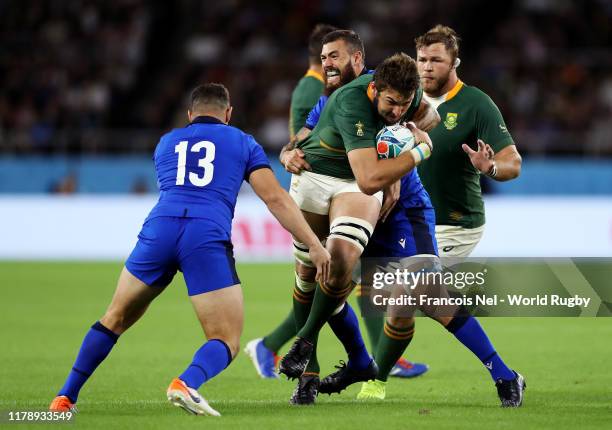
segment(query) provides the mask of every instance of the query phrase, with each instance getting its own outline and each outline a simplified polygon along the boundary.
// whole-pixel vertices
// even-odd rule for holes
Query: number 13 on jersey
[[[198,159],[198,166],[203,169],[203,175],[201,176],[194,172],[189,172],[189,180],[194,186],[203,187],[209,184],[213,180],[214,166],[212,163],[215,157],[215,146],[213,142],[209,141],[201,141],[196,143],[191,147],[190,152],[198,153],[203,149],[205,150],[205,154],[203,158]],[[185,181],[187,157],[188,141],[180,141],[175,147],[175,153],[178,153],[178,161],[177,168],[176,185],[184,185]]]

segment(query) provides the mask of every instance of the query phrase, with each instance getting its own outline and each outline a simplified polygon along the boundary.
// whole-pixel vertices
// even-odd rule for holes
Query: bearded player
[[[291,193],[315,231],[319,231],[322,237],[329,233],[327,247],[333,257],[329,281],[318,285],[305,285],[310,276],[297,276],[294,300],[306,302],[316,289],[305,323],[298,334],[298,338],[280,364],[280,372],[292,378],[309,375],[303,371],[309,363],[319,331],[332,314],[342,308],[345,299],[352,288],[351,276],[352,268],[370,239],[381,208],[382,197],[380,190],[393,184],[429,155],[431,148],[426,134],[415,129],[419,143],[415,148],[392,160],[378,160],[375,145],[375,135],[383,125],[397,123],[408,110],[418,86],[415,62],[403,53],[389,58],[378,67],[374,76],[365,74],[336,91],[329,99],[313,132],[298,144],[312,170],[293,177]],[[355,367],[364,371],[376,369],[373,362],[366,354]],[[354,52],[356,60],[363,56],[363,46]],[[308,249],[295,242],[296,250],[303,252]],[[347,351],[366,348],[352,348],[345,344]],[[306,260],[300,267],[309,267]]]
[[[355,32],[344,30],[340,30],[325,36],[322,58],[328,80],[334,85],[341,85],[352,79],[358,74],[364,74],[368,72],[363,63],[363,45]],[[348,365],[341,371],[353,381],[363,380],[375,372],[374,363],[364,347],[355,314],[350,305],[346,304],[337,308],[329,321],[331,328],[343,343],[349,357]],[[303,325],[307,318],[311,309],[313,292],[316,284],[308,272],[308,267],[298,261],[297,272],[303,274],[306,279],[296,280],[296,289],[294,293],[294,310],[297,326]],[[319,367],[314,350],[306,370],[300,377],[300,381],[290,401],[295,404],[310,404],[314,402],[319,382]],[[419,123],[429,127],[435,125],[436,113],[425,103],[421,103],[421,92],[417,91],[408,110],[404,109],[404,114],[419,119]],[[293,157],[295,162],[303,162],[303,153],[299,149],[292,151],[293,156],[281,157],[289,170],[293,168],[290,164]],[[325,104],[326,97],[322,97],[306,123],[316,125],[317,119],[313,117],[319,108]],[[387,215],[391,207],[383,205],[384,211],[383,216]],[[310,291],[303,291],[307,281],[311,285]],[[411,241],[405,251],[412,252]],[[423,190],[419,182],[417,189],[409,192]],[[430,233],[433,237],[433,221]],[[395,117],[392,122],[397,122],[399,117]],[[382,319],[378,327],[382,330]],[[403,188],[404,196],[407,189]],[[345,82],[342,77],[347,77]],[[426,370],[426,366],[420,365]]]
[[[340,30],[330,34],[317,57],[318,65],[325,77],[325,94],[321,96],[305,121],[304,129],[297,130],[297,112],[301,112],[304,99],[314,94],[314,73],[318,71],[311,57],[309,71],[300,81],[293,94],[291,106],[292,119],[291,123],[292,133],[297,134],[300,140],[308,136],[319,120],[320,114],[329,97],[336,89],[353,80],[359,75],[375,72],[364,67],[363,58],[351,62],[351,55],[360,48],[354,40],[354,33],[344,30]],[[421,251],[421,243],[432,243],[427,240],[413,240],[413,231],[426,232],[430,227],[421,225],[433,217],[433,210],[415,171],[402,178],[400,197],[400,202],[387,223],[376,227],[372,240],[376,245],[372,255],[405,257]],[[293,309],[284,321],[265,337],[250,341],[244,350],[251,358],[259,375],[265,378],[278,378],[275,370],[277,358],[276,352],[297,333]],[[419,110],[410,109],[404,117],[415,120],[419,127],[427,131],[437,124],[435,110],[428,108],[426,103],[417,103],[422,93],[418,89],[414,106],[419,106]],[[304,160],[304,153],[298,149],[290,149],[291,144],[284,147],[279,158],[281,162],[290,173],[299,174],[301,170],[311,168]],[[427,365],[400,358],[391,371],[390,376],[409,378],[421,375],[429,369]],[[365,316],[362,309],[362,314],[368,333],[372,350],[375,351],[383,325],[383,317]],[[354,314],[352,308],[347,305],[345,309],[341,309],[338,316],[331,317],[329,323],[333,330],[344,313]],[[312,54],[312,46],[316,41],[315,37],[322,25],[318,25],[311,35],[308,52]],[[415,211],[410,215],[401,216],[402,210]],[[358,302],[361,307],[365,299],[360,296],[358,287]],[[315,368],[316,358],[311,357],[311,367]],[[306,95],[306,88],[313,88]],[[412,209],[404,209],[409,205]]]

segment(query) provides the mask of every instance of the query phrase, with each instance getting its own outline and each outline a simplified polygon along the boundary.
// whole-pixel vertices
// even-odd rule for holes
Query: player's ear
[[[191,122],[192,122],[192,114],[191,110],[188,109],[187,111],[188,121]]]
[[[229,124],[231,117],[232,112],[234,107],[230,106],[226,109],[225,116],[226,118],[225,123],[228,124]]]
[[[363,62],[363,54],[360,50],[355,51],[355,52],[353,56],[354,62],[356,64],[360,62]]]

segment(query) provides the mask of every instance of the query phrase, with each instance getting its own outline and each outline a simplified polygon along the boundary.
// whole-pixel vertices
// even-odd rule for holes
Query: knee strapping
[[[296,260],[297,261],[305,266],[310,267],[314,267],[310,258],[309,252],[309,248],[304,244],[293,240],[293,254]]]
[[[362,252],[363,252],[370,239],[374,229],[370,223],[360,218],[346,216],[342,216],[336,218],[330,227],[330,233],[329,238],[335,238],[345,240],[353,244]]]

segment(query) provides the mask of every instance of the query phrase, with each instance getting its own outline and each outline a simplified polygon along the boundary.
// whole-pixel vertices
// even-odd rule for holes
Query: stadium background
[[[83,329],[105,309],[121,262],[134,244],[140,224],[155,201],[157,190],[151,155],[161,133],[185,123],[185,105],[190,88],[201,81],[220,81],[229,87],[234,107],[233,124],[254,135],[267,151],[279,180],[287,186],[288,176],[276,160],[279,149],[287,140],[290,91],[307,68],[306,38],[314,23],[325,22],[358,31],[366,45],[366,65],[373,67],[386,56],[400,50],[414,56],[414,37],[440,22],[454,27],[462,37],[460,79],[487,92],[500,108],[524,160],[521,177],[509,183],[485,182],[488,225],[476,256],[612,256],[612,3],[605,0],[519,0],[494,3],[478,0],[380,1],[196,1],[152,2],[141,0],[90,1],[10,0],[0,2],[0,268],[4,348],[2,375],[0,409],[21,405],[45,406],[73,357]],[[611,410],[610,377],[601,358],[610,353],[599,340],[611,334],[608,323],[524,320],[510,324],[497,320],[486,323],[493,334],[513,339],[504,351],[521,362],[528,361],[519,353],[530,348],[540,355],[527,374],[533,379],[540,371],[555,372],[588,360],[592,367],[576,370],[570,392],[563,392],[565,380],[549,387],[561,401],[556,406],[541,400],[551,416],[527,415],[518,418],[517,425],[550,424],[551,417],[575,425],[598,426]],[[199,335],[182,288],[173,288],[129,338],[135,349],[122,349],[86,392],[99,427],[118,424],[103,417],[108,390],[116,389],[118,407],[125,403],[125,426],[142,418],[126,411],[131,408],[150,413],[160,407],[155,401],[134,402],[104,377],[139,382],[134,395],[147,400],[169,376],[163,357],[142,358],[142,351],[153,352],[156,336],[173,337],[171,357],[181,366]],[[286,313],[291,275],[289,237],[257,202],[247,186],[242,190],[236,214],[234,238],[238,262],[259,262],[238,266],[248,295],[245,340],[268,330]],[[391,401],[391,407],[411,398],[417,402],[411,413],[423,427],[455,424],[453,416],[465,414],[473,422],[492,427],[502,420],[493,409],[470,416],[460,398],[471,397],[470,406],[494,407],[493,394],[472,358],[454,346],[415,343],[413,355],[437,369],[416,385],[425,395]],[[310,422],[308,413],[283,410],[278,417],[257,415],[263,399],[239,404],[238,398],[270,399],[272,406],[284,405],[292,384],[284,383],[282,392],[258,384],[244,356],[227,373],[211,384],[212,396],[221,398],[219,406],[256,418],[255,425],[282,426],[281,417],[290,416],[291,423]],[[434,418],[431,404],[438,405],[441,386],[457,375],[443,358],[450,353],[469,370],[443,391],[442,413]],[[377,410],[354,411],[345,396],[335,411],[351,413],[352,420],[367,419]],[[24,365],[33,367],[26,385],[11,397],[15,374]],[[191,329],[181,337],[163,323],[165,317],[183,321]],[[157,370],[136,379],[129,369],[134,362]],[[566,337],[555,337],[560,327],[577,341],[568,349],[558,349]],[[440,336],[438,329],[423,321],[419,336]],[[481,385],[476,390],[461,385],[473,375]],[[341,357],[338,349],[326,336],[321,345]],[[543,357],[565,357],[552,363]],[[387,409],[386,417],[402,417]],[[165,414],[152,424],[164,424]]]

